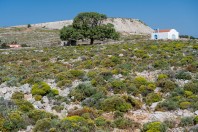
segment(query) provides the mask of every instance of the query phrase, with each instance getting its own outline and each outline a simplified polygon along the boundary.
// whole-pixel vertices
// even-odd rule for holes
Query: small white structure
[[[153,40],[157,40],[162,39],[167,40],[165,39],[175,40],[179,39],[179,32],[178,32],[174,29],[158,30],[160,29],[156,30],[155,30],[153,34],[152,32],[151,39]]]

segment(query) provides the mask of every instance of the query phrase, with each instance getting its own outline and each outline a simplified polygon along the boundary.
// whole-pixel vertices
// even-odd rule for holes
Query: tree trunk
[[[90,43],[92,46],[94,43],[94,39],[92,37]]]

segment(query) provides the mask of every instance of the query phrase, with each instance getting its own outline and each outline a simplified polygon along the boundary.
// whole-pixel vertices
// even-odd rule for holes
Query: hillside
[[[38,47],[38,46],[42,47],[51,46],[55,46],[60,45],[59,31],[63,26],[67,26],[72,24],[72,20],[65,20],[67,21],[50,22],[46,23],[34,24],[31,25],[31,28],[27,28],[27,25],[23,25],[5,28],[0,28],[0,38],[3,42],[12,43],[13,41],[18,43],[19,44],[25,44],[29,46]],[[140,35],[139,39],[142,36],[146,36],[146,38],[148,38],[147,36],[153,31],[151,28],[139,20],[134,19],[116,18],[109,18],[103,23],[110,23],[114,24],[116,30],[122,34],[125,35]]]
[[[1,57],[0,62],[0,131],[17,131],[19,130],[29,132],[45,131],[50,132],[81,131],[87,131],[94,132],[98,131],[121,132],[179,132],[188,131],[197,132],[198,128],[196,124],[198,124],[198,61],[198,46],[196,42],[160,42],[146,41],[141,43],[133,44],[128,43],[122,44],[84,46],[62,47],[36,48],[16,50],[0,50]]]
[[[105,21],[104,22],[105,24],[110,23],[114,25],[116,30],[119,32],[123,33],[132,34],[149,34],[153,32],[153,29],[152,29],[148,26],[139,20],[137,19],[120,18],[109,18]],[[55,29],[60,29],[64,27],[62,26],[67,26],[72,24],[73,20],[67,20],[63,21],[51,22],[46,23],[34,24],[32,24],[32,27],[40,28]],[[25,24],[24,26],[26,26]]]

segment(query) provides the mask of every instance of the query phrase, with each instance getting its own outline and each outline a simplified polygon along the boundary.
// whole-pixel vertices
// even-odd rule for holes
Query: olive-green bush
[[[109,111],[114,111],[119,110],[117,111],[125,112],[132,108],[131,104],[127,103],[124,99],[118,96],[110,96],[112,97],[108,97],[108,98],[103,100],[101,104],[102,111],[103,110],[108,112]]]
[[[95,130],[94,121],[90,120],[91,119],[86,120],[85,118],[78,116],[70,116],[72,117],[67,117],[62,120],[60,124],[59,130],[62,131],[68,131],[77,132],[75,131],[84,132],[94,132]]]
[[[72,89],[72,91],[70,93],[70,97],[72,97],[73,95],[74,99],[75,100],[81,101],[88,97],[92,96],[92,95],[96,94],[96,88],[92,86],[93,85],[86,83],[82,83],[84,84],[79,84],[76,88]]]
[[[158,122],[149,122],[151,123],[147,123],[143,125],[143,132],[166,132],[167,128],[167,127],[164,123]]]
[[[42,96],[47,94],[48,93],[49,93],[51,88],[50,87],[47,83],[43,82],[38,83],[34,84],[31,91],[32,95],[42,95]]]
[[[149,105],[153,104],[152,103],[161,101],[162,99],[161,95],[157,93],[151,93],[147,95],[146,98],[146,103]]]

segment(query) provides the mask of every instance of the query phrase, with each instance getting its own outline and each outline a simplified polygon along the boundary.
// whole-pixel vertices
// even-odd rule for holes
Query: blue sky
[[[62,20],[73,19],[78,13],[83,12],[93,11],[106,14],[109,17],[114,17],[135,18],[139,19],[143,21],[148,25],[154,29],[157,28],[163,29],[174,28],[178,30],[181,34],[185,34],[192,35],[198,38],[198,0],[0,0],[0,27],[27,24],[56,21]]]

